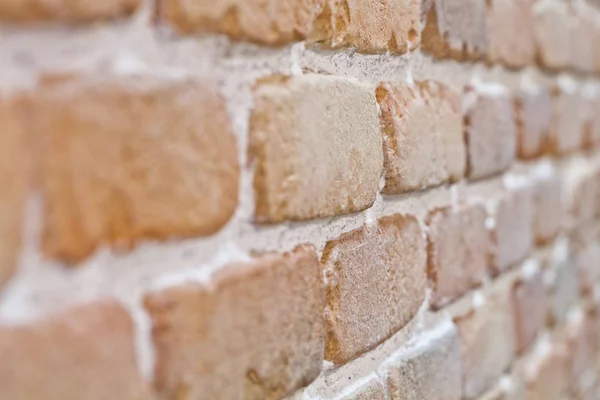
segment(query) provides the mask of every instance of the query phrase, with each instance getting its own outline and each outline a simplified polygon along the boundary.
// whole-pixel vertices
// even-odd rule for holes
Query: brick
[[[563,324],[566,320],[570,309],[577,304],[579,297],[579,276],[573,258],[571,246],[568,238],[564,237],[559,237],[554,244],[550,258],[547,262],[547,266],[551,284],[551,307],[550,322],[555,325]]]
[[[304,39],[311,32],[313,21],[322,10],[325,0],[220,0],[216,1],[198,0],[187,1],[177,0],[158,0],[158,14],[178,32],[182,34],[203,33],[218,33],[225,34],[236,40],[246,40],[268,45],[280,45]]]
[[[516,129],[513,112],[513,104],[508,92],[504,87],[496,84],[478,83],[467,88],[465,94],[465,102],[467,106],[465,120],[469,166],[468,171],[469,178],[476,179],[487,177],[501,172],[509,167],[515,159],[516,147]]]
[[[540,64],[547,68],[552,70],[563,69],[569,66],[571,53],[571,26],[570,20],[571,16],[568,3],[561,0],[540,0],[534,4],[533,9],[534,23],[533,23],[538,52],[538,60]]]
[[[369,87],[350,79],[310,74],[291,78],[273,77],[259,83],[254,92],[254,108],[251,118],[249,158],[256,163],[254,181],[255,195],[255,220],[259,223],[272,223],[287,220],[303,220],[337,215],[362,210],[371,206],[375,199],[383,165],[382,143],[374,93]],[[316,166],[313,160],[320,160]]]
[[[102,400],[116,399],[139,400],[153,398],[138,372],[136,363],[133,334],[133,324],[127,312],[123,307],[112,301],[101,301],[80,306],[35,322],[29,325],[0,328],[0,397],[4,399],[57,399],[72,400],[79,399]]]
[[[0,0],[0,20],[8,22],[21,23],[55,22],[68,23],[87,23],[102,20],[112,19],[131,15],[136,11],[142,1],[138,0],[105,0],[101,1],[89,0],[55,0],[51,1],[41,0]]]
[[[573,68],[579,71],[590,73],[596,71],[598,66],[597,62],[600,53],[597,49],[600,44],[600,24],[598,21],[600,14],[597,9],[584,0],[573,0],[571,4],[572,23],[571,30],[571,58],[570,63]]]
[[[422,36],[422,48],[436,57],[443,58],[449,57],[461,60],[482,58],[488,52],[489,42],[485,0],[430,0],[431,5],[426,12],[426,21]]]
[[[562,168],[561,182],[563,190],[565,206],[570,220],[566,222],[567,228],[571,228],[594,219],[600,210],[597,202],[600,191],[600,165],[597,160],[582,158],[574,158]]]
[[[386,400],[388,399],[386,390],[384,384],[375,375],[371,375],[358,385],[359,386],[354,387],[347,393],[345,393],[340,396],[335,398],[335,400]]]
[[[423,233],[416,219],[411,216],[394,215],[382,218],[375,225],[368,225],[342,235],[337,239],[328,242],[323,251],[322,261],[327,285],[327,334],[325,350],[325,358],[336,364],[342,364],[375,347],[408,323],[416,313],[425,298],[426,286],[426,251]]]
[[[324,11],[316,20],[309,39],[330,48],[353,47],[358,51],[364,53],[384,53],[388,51],[397,54],[401,54],[416,48],[420,42],[421,22],[421,0],[334,0],[325,3]]]
[[[515,115],[517,135],[517,152],[519,157],[523,159],[529,159],[536,158],[545,153],[547,149],[547,145],[552,125],[552,94],[549,90],[540,86],[536,86],[532,88],[520,90],[515,96]]]
[[[381,109],[380,118],[383,136],[385,177],[384,193],[393,194],[435,186],[445,182],[456,181],[464,177],[466,165],[466,151],[463,139],[463,127],[458,95],[450,91],[445,85],[432,81],[422,81],[414,83],[384,83],[377,88],[377,99]]]
[[[588,123],[588,108],[587,99],[583,96],[577,83],[571,79],[566,77],[561,77],[559,80],[559,87],[553,97],[553,105],[552,128],[550,131],[548,144],[549,150],[555,154],[561,155],[573,152],[583,147],[585,136],[585,130]]]
[[[547,314],[547,309],[546,294],[543,279],[543,274],[536,259],[531,259],[524,262],[521,275],[515,282],[512,291],[512,301],[514,309],[515,323],[516,348],[517,353],[521,355],[525,353],[534,341],[538,333],[544,328]]]
[[[600,280],[600,233],[599,228],[592,220],[592,224],[587,224],[578,228],[572,233],[571,242],[574,260],[579,276],[580,288],[583,295],[592,294],[594,287]]]
[[[600,86],[591,85],[586,89],[587,106],[589,118],[587,129],[584,133],[584,142],[587,147],[597,147],[600,143],[600,113],[596,111],[600,109]]]
[[[479,400],[521,400],[525,399],[525,386],[521,370],[521,368],[513,367],[511,371],[500,379],[496,385],[482,396],[477,399]]]
[[[28,185],[28,157],[24,130],[16,116],[16,102],[0,98],[0,186],[2,190],[2,196],[0,196],[0,286],[6,282],[13,273],[17,264],[21,240],[25,204]]]
[[[32,131],[39,148],[40,172],[45,203],[43,250],[49,256],[71,262],[79,261],[104,244],[119,248],[128,248],[143,239],[165,240],[173,236],[182,237],[202,236],[214,233],[227,223],[237,206],[238,186],[238,167],[236,146],[223,100],[211,84],[203,82],[160,80],[140,76],[127,78],[108,77],[94,78],[82,76],[51,80],[44,84],[28,99]]]
[[[145,305],[152,319],[152,333],[156,350],[155,387],[166,398],[249,399],[280,398],[309,383],[319,374],[323,358],[323,340],[324,336],[323,317],[324,298],[318,259],[313,246],[299,246],[294,252],[282,255],[266,254],[247,264],[229,266],[214,275],[210,287],[192,283],[164,289],[147,295]]]
[[[433,306],[437,308],[459,297],[470,289],[479,285],[485,277],[490,254],[490,240],[486,225],[487,214],[484,207],[479,204],[465,204],[454,207],[450,206],[433,210],[429,214],[427,219],[428,231],[428,276],[433,285],[434,294],[431,301]]]
[[[463,396],[467,399],[472,399],[484,393],[509,368],[515,353],[513,313],[510,298],[510,285],[505,282],[496,281],[495,286],[490,289],[485,297],[480,294],[475,295],[473,307],[465,314],[456,316],[455,320],[461,340]]]
[[[564,217],[564,207],[562,199],[562,187],[560,178],[550,163],[541,163],[533,169],[532,180],[533,184],[532,191],[533,232],[535,243],[539,245],[546,244],[555,238],[562,228]]]
[[[537,344],[535,351],[525,365],[525,376],[527,387],[527,400],[563,400],[567,391],[569,386],[568,359],[568,351],[564,340],[553,339],[544,336]]]
[[[488,10],[487,14],[489,31],[489,57],[492,62],[498,62],[514,68],[521,68],[535,63],[536,47],[533,25],[532,6],[535,0],[494,0],[488,2]]]
[[[386,378],[391,400],[460,400],[462,395],[461,386],[461,364],[460,343],[456,328],[451,322],[443,322],[431,331],[425,332],[419,337],[415,337],[415,342],[401,349],[388,360],[382,368],[382,373]]]
[[[493,223],[491,227],[492,247],[492,262],[491,266],[494,273],[500,273],[521,261],[527,256],[533,245],[533,224],[532,187],[527,183],[518,183],[519,177],[515,177],[514,186],[509,179],[505,179],[505,189],[488,200],[489,216]]]
[[[571,311],[564,332],[567,342],[567,346],[569,354],[570,382],[576,387],[585,386],[586,375],[594,368],[596,359],[598,354],[597,330],[597,320],[595,315],[586,311],[581,308],[578,308]]]

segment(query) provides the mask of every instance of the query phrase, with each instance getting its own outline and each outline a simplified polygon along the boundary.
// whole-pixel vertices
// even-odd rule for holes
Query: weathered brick
[[[38,145],[41,180],[45,204],[43,249],[48,256],[71,261],[81,260],[100,245],[109,244],[118,247],[128,247],[145,238],[163,240],[174,236],[183,237],[211,234],[219,230],[231,217],[237,205],[238,185],[238,167],[236,146],[223,100],[215,88],[208,82],[160,80],[140,76],[123,78],[111,77],[94,78],[78,77],[49,79],[28,98],[32,133]]]
[[[216,1],[202,0],[185,1],[181,0],[158,0],[158,14],[179,32],[184,34],[195,33],[221,33],[226,34],[233,39],[253,41],[261,44],[278,45],[304,39],[310,32],[313,22],[322,9],[325,2],[324,0],[220,0]]]
[[[424,235],[416,219],[411,216],[395,215],[381,218],[375,225],[368,225],[342,235],[337,239],[328,242],[323,251],[322,262],[327,283],[327,334],[325,350],[325,358],[337,364],[341,364],[376,346],[405,325],[416,313],[425,297],[426,285],[426,253]]]
[[[139,6],[141,0],[104,0],[100,1],[90,0],[55,0],[51,1],[41,0],[0,0],[0,20],[9,22],[22,23],[47,22],[52,21],[67,23],[85,23],[100,20],[104,20],[131,15]]]
[[[542,337],[538,342],[532,356],[526,361],[525,370],[525,377],[527,385],[527,400],[564,400],[569,386],[569,362],[568,351],[564,340],[553,339],[548,337]]]
[[[533,223],[533,233],[536,244],[544,244],[554,239],[561,229],[564,221],[564,208],[562,200],[562,189],[560,177],[550,163],[541,163],[533,169],[532,176],[532,201]]]
[[[559,85],[553,97],[553,105],[552,128],[549,133],[549,138],[548,145],[551,152],[561,155],[575,151],[583,147],[585,136],[585,131],[588,121],[588,108],[587,99],[582,95],[579,85],[573,80],[564,76],[559,79]]]
[[[399,350],[381,367],[382,373],[386,378],[389,393],[392,400],[458,400],[462,399],[461,376],[461,362],[460,343],[456,328],[451,322],[443,322],[431,331],[425,332],[419,337],[415,338],[415,342]]]
[[[25,133],[16,115],[17,103],[13,101],[0,98],[0,185],[2,192],[0,199],[0,286],[8,280],[15,270],[20,247],[28,180],[28,158]]]
[[[347,394],[346,391],[340,396],[335,398],[335,400],[388,400],[384,384],[375,375],[371,375],[357,386],[353,387]]]
[[[505,179],[505,189],[488,200],[488,209],[490,220],[494,222],[491,227],[492,247],[492,269],[494,273],[499,273],[521,261],[526,257],[533,245],[533,225],[532,186],[526,182],[520,182],[521,177],[516,176]]]
[[[324,11],[315,22],[309,40],[320,43],[329,48],[336,48],[350,46],[363,53],[384,53],[388,51],[392,53],[401,54],[416,48],[420,42],[421,22],[421,0],[330,0],[325,3]]]
[[[0,327],[0,397],[4,399],[74,400],[79,399],[102,400],[119,399],[132,400],[152,399],[149,389],[140,376],[136,362],[133,334],[133,324],[126,310],[121,306],[111,301],[102,301],[80,306],[26,326]]]
[[[210,287],[192,283],[182,286],[169,288],[147,295],[145,305],[153,321],[153,337],[156,348],[155,385],[159,392],[167,398],[248,399],[281,398],[295,389],[308,384],[319,374],[323,358],[323,341],[324,335],[323,316],[324,298],[318,259],[313,246],[300,246],[294,252],[281,255],[267,253],[249,264],[228,266],[225,270],[216,274]]]
[[[571,24],[569,21],[571,17],[568,2],[560,0],[540,0],[534,3],[533,9],[534,23],[533,23],[538,52],[538,60],[544,67],[555,70],[558,69],[563,69],[569,66],[571,53]]]
[[[546,293],[543,278],[543,273],[539,266],[538,260],[533,259],[526,260],[522,267],[522,274],[515,282],[512,291],[512,300],[514,309],[515,321],[516,349],[519,355],[525,353],[530,346],[534,341],[537,335],[545,325],[547,313]]]
[[[480,58],[488,52],[489,42],[485,0],[430,0],[431,5],[426,12],[426,21],[422,36],[422,45],[425,50],[440,58],[451,57],[457,59],[473,59]]]
[[[304,220],[353,212],[370,207],[375,200],[383,164],[382,143],[374,91],[367,86],[346,78],[310,74],[291,78],[273,77],[263,81],[255,88],[255,103],[251,119],[250,138],[250,159],[256,162],[254,185],[256,195],[255,204],[255,218],[258,223],[270,223],[288,220]]]
[[[485,276],[490,254],[490,239],[486,224],[487,215],[484,207],[479,204],[462,204],[458,206],[450,206],[430,211],[428,218],[428,276],[433,285],[434,293],[432,300],[433,307],[439,307],[457,298],[470,289],[479,285]]]
[[[489,59],[493,62],[499,62],[510,67],[520,68],[535,63],[536,47],[533,26],[532,6],[535,0],[492,0],[487,2],[488,6],[488,10],[487,14],[489,31]]]
[[[467,399],[475,398],[480,395],[494,383],[507,370],[513,359],[515,351],[514,334],[514,323],[510,299],[511,285],[503,281],[496,281],[484,297],[480,294],[475,295],[473,307],[467,314],[455,316],[455,322],[457,326],[461,340],[462,356],[462,368],[463,396]]]
[[[515,95],[515,114],[517,134],[517,152],[519,157],[523,159],[529,159],[538,157],[547,151],[546,149],[552,124],[552,95],[549,89],[540,86],[537,86],[521,90]]]
[[[466,151],[463,139],[462,117],[459,102],[459,96],[440,83],[429,81],[399,83],[384,83],[377,88],[377,97],[381,110],[380,118],[383,136],[385,176],[386,180],[383,192],[389,194],[395,194],[413,190],[417,190],[450,181],[455,181],[464,177],[466,165]]]
[[[468,170],[468,176],[472,179],[484,178],[502,171],[508,168],[515,158],[516,148],[516,127],[514,122],[513,107],[512,101],[507,90],[502,85],[486,83],[478,83],[467,88],[464,96],[467,109],[465,119],[469,165]]]

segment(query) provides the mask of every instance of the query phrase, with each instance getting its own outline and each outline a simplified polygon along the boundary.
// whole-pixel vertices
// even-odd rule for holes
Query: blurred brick
[[[588,108],[587,100],[581,92],[578,84],[570,78],[562,77],[559,79],[560,85],[553,97],[553,108],[552,127],[550,131],[548,146],[550,151],[559,155],[570,153],[582,148],[584,143],[586,126],[588,122]]]
[[[515,110],[517,137],[518,156],[523,159],[529,159],[538,157],[545,153],[547,148],[550,131],[552,127],[552,96],[550,90],[537,85],[535,88],[521,90],[515,96]]]
[[[339,397],[335,397],[335,400],[388,400],[386,390],[384,384],[375,375],[371,375],[366,380],[355,387],[348,393],[345,393]]]
[[[512,300],[514,308],[515,317],[516,349],[519,354],[524,354],[534,341],[537,335],[545,326],[547,311],[546,294],[543,279],[543,273],[535,259],[529,259],[523,263],[521,276],[515,281],[512,292]]]
[[[566,321],[569,310],[579,301],[579,277],[573,257],[571,246],[568,238],[564,237],[559,237],[554,244],[550,258],[547,262],[548,273],[551,278],[551,306],[550,321],[555,325],[561,325]]]
[[[534,29],[538,52],[538,60],[544,67],[555,70],[559,69],[563,69],[569,66],[571,54],[571,24],[569,21],[571,17],[568,2],[560,0],[539,0],[533,5]]]
[[[16,23],[56,22],[67,23],[89,23],[97,21],[117,18],[133,14],[140,5],[142,0],[55,0],[51,1],[43,0],[0,0],[0,20],[5,22]]]
[[[525,365],[525,377],[527,385],[527,400],[565,400],[570,383],[569,368],[569,357],[567,348],[564,340],[552,339],[548,337],[542,337],[536,345],[534,352]]]
[[[565,210],[562,198],[562,188],[561,181],[557,172],[550,163],[542,163],[533,169],[532,180],[532,201],[533,223],[533,233],[535,242],[539,245],[548,243],[555,238],[557,234],[561,231],[565,216],[564,212]]]

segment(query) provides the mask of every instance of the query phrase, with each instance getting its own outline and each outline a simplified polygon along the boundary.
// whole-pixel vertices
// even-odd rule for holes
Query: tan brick
[[[335,400],[388,400],[384,384],[375,375],[371,375],[358,385],[359,386],[354,387],[348,392],[345,391],[341,396],[335,398]]]
[[[517,152],[519,157],[523,159],[529,159],[541,156],[546,150],[552,123],[552,96],[550,90],[540,86],[530,89],[525,89],[518,92],[515,96],[515,114],[517,133]]]
[[[0,20],[4,21],[20,23],[28,23],[50,21],[54,21],[66,23],[85,23],[100,20],[104,20],[131,15],[140,6],[141,0],[104,0],[100,1],[92,0],[0,0]]]
[[[203,0],[184,1],[180,0],[158,0],[158,13],[180,33],[186,34],[193,33],[223,33],[236,40],[246,40],[269,45],[279,45],[304,39],[309,33],[316,17],[322,10],[325,0],[219,0],[215,1]]]
[[[571,53],[571,26],[570,20],[571,16],[568,2],[560,0],[539,0],[534,5],[533,9],[534,23],[533,23],[538,52],[538,60],[544,67],[555,70],[558,69],[563,69],[569,66]]]
[[[461,382],[461,362],[460,343],[456,328],[451,322],[444,322],[429,332],[423,333],[421,337],[416,337],[415,342],[401,349],[388,360],[382,367],[382,373],[386,378],[391,400],[458,400],[462,399]]]
[[[576,82],[566,77],[562,77],[561,84],[554,95],[553,102],[552,130],[550,128],[548,145],[551,152],[561,155],[575,151],[583,147],[585,136],[585,130],[588,123],[588,107],[587,100],[582,94],[579,87]]]
[[[100,245],[107,244],[117,247],[130,247],[143,238],[164,240],[174,236],[187,237],[214,234],[230,219],[237,205],[238,187],[238,167],[236,146],[223,100],[214,87],[206,82],[160,80],[140,76],[124,78],[110,77],[95,78],[83,77],[49,80],[29,98],[33,134],[39,147],[40,172],[45,203],[43,250],[48,256],[60,258],[71,262],[81,260]]]
[[[433,306],[437,308],[457,298],[470,289],[479,285],[485,276],[490,254],[490,239],[486,224],[487,215],[484,206],[477,204],[467,204],[454,207],[450,206],[430,211],[428,218],[428,276],[433,285],[434,293],[432,300]]]
[[[25,133],[16,115],[17,103],[13,101],[0,98],[0,185],[2,192],[0,199],[0,286],[6,282],[13,273],[16,267],[20,247],[26,197],[28,185],[29,167]]]
[[[570,380],[568,368],[569,362],[568,352],[564,340],[560,340],[544,337],[537,343],[537,347],[525,366],[525,375],[527,386],[527,400],[563,400],[568,389]]]
[[[139,374],[136,363],[133,334],[133,324],[127,312],[119,305],[111,301],[103,301],[80,306],[26,326],[0,328],[0,397],[4,399],[69,400],[87,399],[92,400],[110,400],[114,399],[137,400],[154,398]]]
[[[492,62],[499,62],[510,67],[520,68],[535,63],[536,47],[533,26],[532,6],[535,0],[493,0],[488,2],[488,10],[487,14],[489,30],[489,57]]]
[[[254,185],[256,195],[255,218],[258,223],[270,223],[288,220],[303,220],[349,213],[370,207],[375,200],[383,164],[382,144],[374,92],[371,88],[346,78],[310,74],[291,78],[273,77],[263,81],[255,88],[254,108],[251,119],[250,138],[250,159],[256,162]]]
[[[440,58],[451,57],[457,59],[473,59],[480,58],[488,52],[489,43],[485,0],[430,0],[431,6],[426,12],[426,21],[422,36],[422,45],[425,50]]]
[[[498,274],[521,261],[527,256],[533,245],[533,225],[532,188],[529,184],[519,185],[512,187],[507,186],[505,190],[490,198],[488,205],[490,218],[494,223],[491,228],[492,246],[492,271]]]
[[[507,370],[513,359],[515,351],[514,334],[514,324],[510,296],[511,286],[508,282],[496,281],[484,297],[475,296],[472,309],[466,314],[455,317],[455,321],[460,335],[462,348],[463,396],[467,399],[475,398],[491,387],[494,382]]]
[[[165,398],[248,399],[278,399],[298,388],[308,384],[319,374],[323,358],[323,340],[324,336],[323,315],[324,300],[320,266],[313,246],[300,246],[294,252],[283,255],[267,254],[248,264],[227,266],[225,270],[216,274],[210,287],[192,283],[150,294],[144,300],[153,322],[153,336],[156,349],[155,386]]]
[[[562,198],[562,188],[560,178],[550,163],[542,163],[535,168],[533,172],[532,202],[533,222],[533,233],[536,244],[541,245],[549,242],[554,239],[561,229],[564,221],[564,208]]]
[[[416,48],[420,42],[421,22],[421,0],[331,0],[326,2],[323,12],[316,21],[308,40],[318,42],[329,48],[354,47],[357,51],[365,53],[384,53],[388,51],[392,53],[401,54]]]
[[[512,291],[512,300],[514,309],[515,321],[516,351],[520,354],[524,354],[534,341],[537,335],[545,325],[547,313],[547,309],[546,294],[543,279],[543,273],[540,268],[537,260],[529,259],[523,264],[521,276],[515,282]]]
[[[380,219],[377,224],[369,225],[341,235],[338,239],[328,242],[323,251],[322,261],[327,285],[327,334],[325,352],[326,359],[338,364],[342,364],[364,352],[373,348],[408,323],[416,313],[425,297],[426,285],[426,251],[423,233],[416,219],[410,216],[395,215]]]
[[[385,177],[386,181],[383,193],[394,194],[438,185],[445,182],[458,180],[464,177],[466,165],[466,151],[463,139],[463,127],[458,95],[439,83],[432,81],[423,81],[414,83],[384,83],[377,88],[377,97],[381,110],[380,118],[383,136]]]
[[[464,96],[467,107],[465,124],[469,162],[468,175],[471,179],[477,179],[487,177],[501,172],[509,167],[515,159],[516,147],[516,127],[514,121],[513,104],[508,92],[503,86],[488,83],[474,85],[467,88]]]

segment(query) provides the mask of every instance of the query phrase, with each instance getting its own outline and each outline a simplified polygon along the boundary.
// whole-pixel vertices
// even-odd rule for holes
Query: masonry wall
[[[600,400],[600,79],[600,5],[597,1],[561,0],[0,0],[0,400],[230,399]]]

